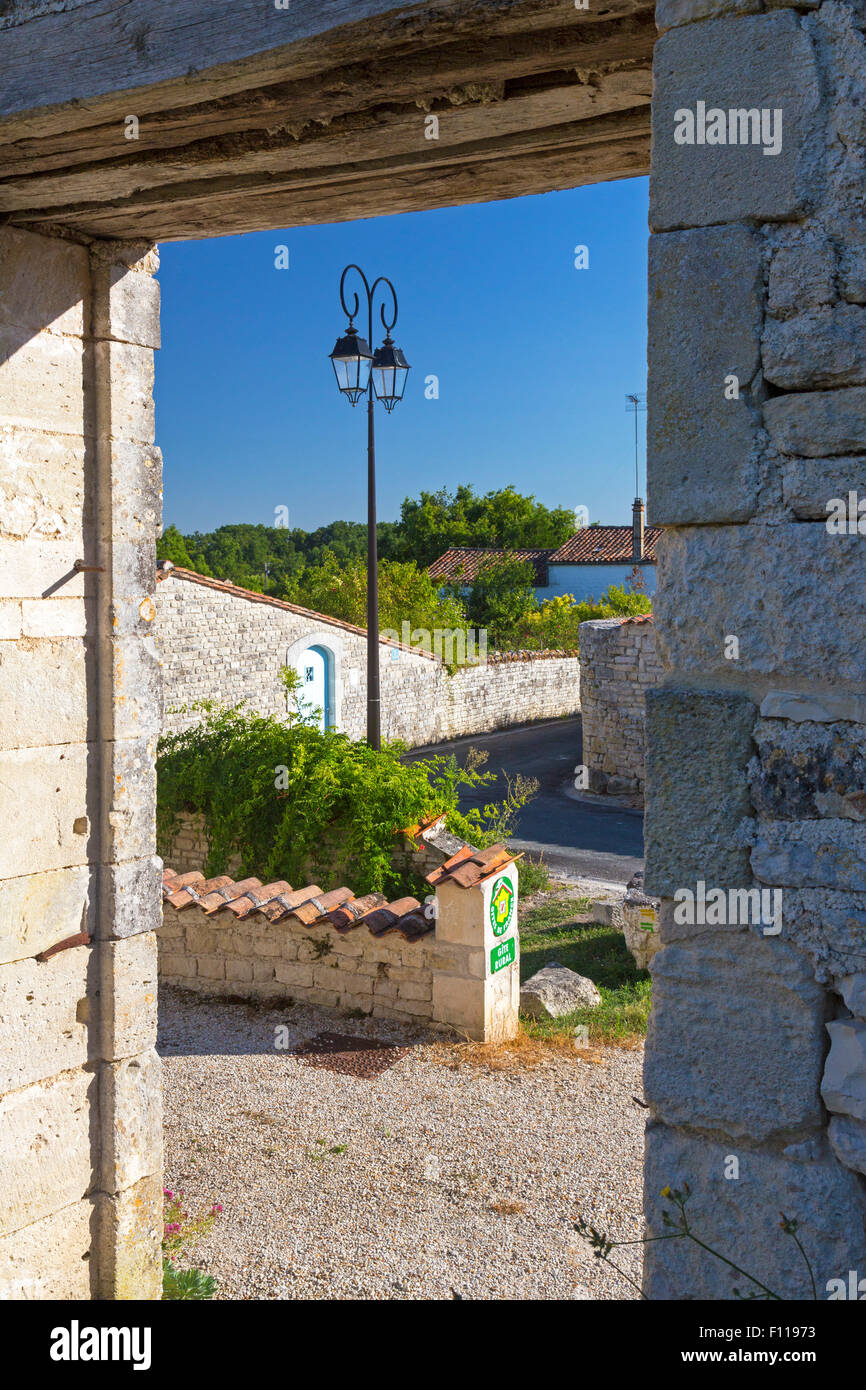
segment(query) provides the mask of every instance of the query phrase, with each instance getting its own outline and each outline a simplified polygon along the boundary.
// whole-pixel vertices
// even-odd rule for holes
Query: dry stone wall
[[[3,830],[0,852],[0,1186],[0,1299],[157,1298],[161,1290],[161,1084],[155,1046],[159,868],[154,856],[154,760],[158,723],[158,667],[153,642],[154,537],[160,516],[161,466],[153,441],[153,350],[159,343],[156,257],[147,247],[104,242],[93,246],[5,227],[0,230],[0,784]]]
[[[645,785],[646,693],[661,681],[663,672],[655,651],[655,636],[652,618],[642,618],[593,620],[580,625],[583,762],[588,771],[589,788],[592,792],[633,795],[638,800],[642,798]]]
[[[502,845],[479,852],[456,840],[458,847],[429,874],[436,891],[425,906],[412,897],[388,904],[380,893],[357,899],[346,888],[325,892],[316,884],[295,891],[286,882],[265,885],[253,877],[236,883],[226,874],[207,881],[200,872],[164,872],[165,916],[159,935],[161,982],[208,997],[239,998],[272,1005],[294,1001],[453,1031],[480,1041],[503,1041],[517,1033],[519,994],[518,877],[515,862]]]
[[[808,1276],[779,1227],[779,1207],[797,1223],[823,1299],[835,1295],[851,1270],[866,1272],[866,777],[862,751],[866,734],[866,558],[856,496],[866,494],[866,10],[862,0],[828,0],[761,12],[758,0],[661,0],[656,15],[665,32],[656,46],[651,207],[648,461],[650,522],[667,527],[659,546],[655,625],[665,684],[648,694],[646,889],[661,896],[661,950],[653,961],[654,994],[645,1081],[652,1112],[647,1135],[646,1208],[652,1234],[663,1234],[663,1188],[691,1184],[690,1223],[703,1239],[787,1298],[809,1298]],[[686,1242],[658,1241],[647,1249],[646,1290],[651,1299],[731,1298],[733,1283],[751,1287]],[[752,109],[761,127],[759,141],[688,139],[688,117],[732,125]],[[853,514],[854,525],[831,525],[840,507]]]
[[[190,727],[202,718],[188,707],[205,698],[224,705],[246,700],[251,711],[285,716],[288,701],[278,673],[291,650],[314,644],[325,646],[335,654],[335,726],[357,739],[366,734],[366,633],[356,627],[218,583],[201,583],[187,573],[174,571],[157,586],[157,624],[163,672],[164,732]],[[442,662],[407,648],[383,642],[380,649],[383,738],[417,746],[529,721],[575,714],[580,708],[580,673],[578,656],[551,653],[493,656],[483,665],[461,668],[452,677]]]

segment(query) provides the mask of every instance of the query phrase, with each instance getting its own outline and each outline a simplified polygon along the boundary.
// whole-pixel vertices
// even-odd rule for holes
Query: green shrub
[[[188,730],[162,737],[158,758],[157,828],[160,851],[165,858],[183,812],[202,813],[210,852],[203,867],[208,877],[221,872],[235,855],[241,860],[237,876],[254,874],[265,881],[285,879],[295,884],[315,879],[332,887],[338,871],[358,895],[375,890],[391,895],[411,887],[390,862],[396,833],[430,815],[446,813],[450,830],[477,845],[489,844],[510,834],[514,816],[533,792],[536,784],[517,781],[505,801],[460,814],[458,804],[460,786],[478,787],[493,777],[479,770],[483,756],[460,768],[453,757],[438,756],[410,763],[401,762],[402,744],[388,744],[379,752],[338,732],[245,712],[242,706],[220,710],[204,705],[204,722]]]
[[[215,1279],[211,1276],[198,1269],[180,1269],[175,1267],[170,1260],[163,1258],[163,1300],[209,1300],[213,1298],[217,1287]]]

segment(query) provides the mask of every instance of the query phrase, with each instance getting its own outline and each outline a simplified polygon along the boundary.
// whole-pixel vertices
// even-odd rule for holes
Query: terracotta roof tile
[[[164,902],[178,911],[194,904],[200,906],[210,915],[225,910],[242,920],[257,914],[273,924],[292,917],[310,927],[325,921],[343,934],[365,924],[375,936],[391,931],[401,932],[407,941],[413,941],[433,930],[433,924],[416,898],[406,897],[388,904],[383,893],[371,893],[356,899],[349,888],[341,887],[324,894],[316,884],[293,890],[285,880],[264,885],[252,878],[236,882],[226,875],[207,881],[200,872],[181,875],[167,867],[163,873]]]
[[[432,885],[436,884],[444,878],[449,876],[450,870],[463,862],[471,859],[476,852],[470,845],[464,845],[461,849],[426,876],[426,881]]]
[[[277,893],[271,901],[265,904],[258,909],[269,921],[275,922],[286,916],[296,908],[304,903],[322,897],[322,889],[317,885],[309,885],[303,888],[288,892]]]
[[[633,533],[631,525],[614,526],[593,526],[581,528],[557,549],[549,553],[549,564],[577,563],[584,564],[613,563],[631,563],[633,559]],[[646,527],[644,534],[644,560],[654,562],[657,542],[663,531],[662,527]]]
[[[535,584],[542,588],[548,584],[547,561],[553,552],[549,549],[537,548],[515,550],[487,548],[454,547],[449,549],[428,567],[430,578],[436,580],[462,580],[469,584],[483,569],[507,559],[515,559],[533,562],[535,573]]]
[[[291,885],[284,881],[274,883],[264,886],[257,880],[247,880],[244,894],[225,904],[229,910],[240,919],[244,918],[257,908],[268,904],[281,893],[286,894],[292,892]]]
[[[456,883],[465,889],[476,886],[517,860],[521,856],[513,854],[503,845],[495,845],[478,852],[472,851],[469,846],[459,851],[441,866],[426,877],[428,882],[435,885],[445,880]]]
[[[391,930],[398,929],[402,918],[421,908],[418,900],[412,897],[406,897],[382,906],[370,914],[366,919],[366,924],[374,936],[380,936]]]
[[[384,894],[378,893],[371,893],[358,899],[351,898],[329,913],[327,919],[339,933],[343,934],[357,927],[362,919],[366,920],[371,912],[386,902]]]
[[[310,898],[291,910],[290,915],[294,916],[305,925],[310,926],[327,916],[343,903],[353,898],[352,890],[342,887],[316,897]]]

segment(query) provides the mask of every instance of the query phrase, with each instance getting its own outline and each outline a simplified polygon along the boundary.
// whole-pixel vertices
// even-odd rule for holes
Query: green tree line
[[[430,633],[469,627],[488,632],[488,649],[577,649],[577,627],[586,618],[647,611],[651,604],[641,592],[612,588],[594,603],[577,603],[568,596],[541,601],[535,596],[533,565],[510,557],[486,568],[468,585],[459,577],[443,588],[431,581],[426,567],[452,546],[499,549],[556,548],[574,532],[574,514],[567,508],[550,508],[510,486],[480,496],[468,484],[451,493],[444,489],[404,500],[399,521],[378,524],[380,629],[402,630],[403,622]],[[173,525],[168,525],[156,547],[159,559],[362,626],[366,623],[366,524],[338,521],[311,531],[238,522],[209,532],[182,533]]]

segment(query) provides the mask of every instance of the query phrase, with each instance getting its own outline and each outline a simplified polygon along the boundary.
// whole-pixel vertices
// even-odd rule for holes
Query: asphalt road
[[[460,805],[463,810],[502,798],[506,790],[505,772],[513,779],[518,773],[539,780],[539,792],[520,814],[515,837],[508,844],[536,856],[543,852],[545,862],[557,876],[570,879],[587,878],[623,885],[643,864],[643,821],[640,812],[602,806],[573,798],[574,767],[581,762],[581,722],[578,718],[543,722],[470,737],[411,751],[406,757],[412,760],[436,753],[453,753],[462,765],[471,746],[488,750],[486,769],[497,773],[497,781],[478,789],[462,789]]]

